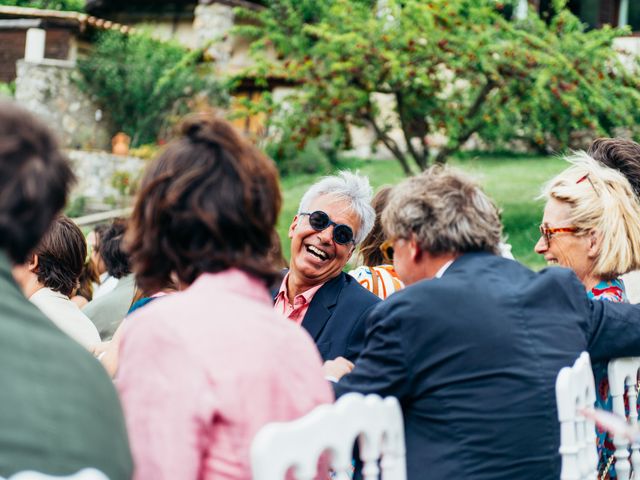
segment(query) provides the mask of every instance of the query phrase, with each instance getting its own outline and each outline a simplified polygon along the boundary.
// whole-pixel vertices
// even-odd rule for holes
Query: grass
[[[508,241],[512,246],[512,251],[517,260],[535,269],[541,268],[544,264],[543,259],[532,250],[538,238],[538,226],[542,216],[543,202],[535,199],[539,194],[543,184],[567,165],[561,159],[554,157],[540,157],[508,155],[498,155],[466,155],[462,158],[452,160],[451,165],[461,168],[475,176],[502,210],[502,217]],[[282,179],[284,202],[278,226],[278,231],[282,240],[284,255],[289,258],[290,250],[287,235],[288,227],[297,210],[298,204],[306,189],[318,179],[321,175],[292,175]],[[397,162],[390,160],[344,160],[337,169],[359,170],[361,174],[367,175],[375,189],[383,185],[393,185],[405,178]]]

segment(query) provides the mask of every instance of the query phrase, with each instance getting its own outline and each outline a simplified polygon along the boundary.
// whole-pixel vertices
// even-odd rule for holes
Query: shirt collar
[[[451,259],[453,260],[450,260],[441,267],[436,273],[434,278],[441,278],[446,271],[453,262],[455,260]]]
[[[60,292],[53,291],[53,290],[47,287],[43,287],[34,292],[29,299],[30,301],[34,298],[45,297],[59,298],[69,300],[69,297],[65,295]]]
[[[313,298],[315,294],[324,284],[324,281],[323,283],[316,285],[305,291],[297,295],[296,298],[302,297],[306,301],[303,303],[310,303]],[[281,299],[285,299],[288,303],[288,293],[287,284],[290,273],[291,272],[287,272],[282,282],[279,290],[276,296],[276,300]]]

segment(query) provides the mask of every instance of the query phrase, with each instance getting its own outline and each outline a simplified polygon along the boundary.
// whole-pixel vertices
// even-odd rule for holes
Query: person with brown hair
[[[625,176],[629,182],[635,194],[637,200],[640,201],[640,144],[628,139],[618,138],[598,138],[592,143],[587,152],[591,157],[600,162],[606,166],[617,170]],[[630,303],[640,303],[640,270],[635,270],[620,276],[626,288],[626,293]]]
[[[80,308],[84,307],[87,303],[91,301],[93,297],[94,285],[99,282],[99,274],[90,258],[86,258],[84,264],[83,268],[78,281],[79,282],[79,286],[71,300],[73,302]]]
[[[296,325],[282,320],[272,309],[267,287],[278,275],[273,265],[273,231],[282,201],[275,164],[237,134],[227,122],[206,114],[187,117],[177,138],[152,163],[143,177],[125,241],[139,286],[146,292],[159,291],[174,279],[181,290],[158,299],[133,313],[123,325],[117,382],[123,402],[136,466],[135,479],[215,478],[250,479],[249,448],[254,435],[267,422],[289,420],[304,415],[319,404],[332,401],[332,392],[323,375],[320,357],[310,337]]]
[[[375,222],[372,230],[364,239],[359,248],[359,256],[363,265],[349,272],[361,285],[382,299],[386,298],[396,291],[401,289],[405,286],[395,271],[391,261],[392,253],[385,253],[392,247],[385,243],[386,238],[382,229],[381,220],[382,213],[387,203],[391,187],[385,186],[378,191],[371,202],[376,214]]]
[[[28,261],[64,204],[74,177],[70,165],[46,126],[24,110],[10,103],[0,102],[0,379],[2,386],[2,407],[0,413],[0,476],[8,477],[27,469],[51,475],[70,475],[88,467],[99,469],[111,480],[129,480],[133,469],[122,415],[117,396],[111,381],[97,362],[79,345],[59,329],[33,304],[26,299],[11,273],[11,267]],[[38,262],[40,278],[68,293],[75,285],[75,281],[60,273],[50,260],[43,255]]]
[[[90,318],[97,328],[101,338],[109,341],[127,313],[134,299],[135,289],[135,281],[134,276],[131,272],[129,256],[124,250],[123,244],[127,223],[124,219],[117,218],[101,233],[98,245],[98,252],[106,267],[109,277],[103,284],[113,281],[115,285],[102,295],[103,290],[99,289],[92,300],[83,308],[83,312]]]
[[[14,276],[22,288],[25,295],[33,303],[55,324],[72,338],[90,351],[100,340],[97,329],[89,319],[70,298],[78,287],[78,281],[83,269],[86,256],[86,246],[83,234],[73,221],[64,216],[60,216],[54,222],[34,251],[26,265],[14,267]]]

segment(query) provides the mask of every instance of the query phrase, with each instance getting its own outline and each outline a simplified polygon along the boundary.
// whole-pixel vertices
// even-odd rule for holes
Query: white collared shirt
[[[441,278],[445,272],[453,262],[455,260],[453,259],[451,260],[450,260],[441,267],[435,275],[434,278]]]

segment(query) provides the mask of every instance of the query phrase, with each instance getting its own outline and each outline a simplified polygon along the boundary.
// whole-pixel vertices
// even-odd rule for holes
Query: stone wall
[[[17,72],[15,98],[17,102],[33,112],[46,122],[58,135],[62,144],[69,148],[98,149],[110,148],[110,128],[102,113],[88,96],[79,89],[73,78],[77,73],[74,62],[46,59],[36,63],[21,60],[17,61]]]
[[[219,69],[223,69],[229,62],[231,58],[233,49],[233,40],[229,33],[234,25],[234,17],[233,8],[227,5],[216,3],[206,5],[201,4],[196,7],[193,28],[196,32],[197,46],[201,47],[213,40],[215,42],[208,48],[208,53],[214,58]]]
[[[97,211],[117,207],[126,207],[141,175],[146,165],[145,161],[136,157],[118,156],[105,152],[96,151],[92,152],[76,150],[70,150],[66,152],[72,163],[74,172],[78,178],[73,190],[71,198],[85,197],[88,202],[87,206],[90,211]],[[114,178],[121,186],[123,177],[128,177],[130,186],[124,193],[114,185]]]

